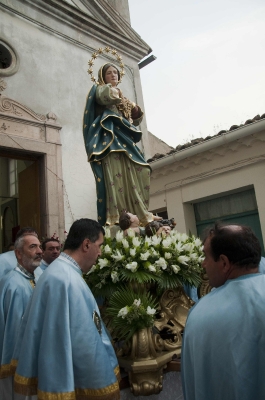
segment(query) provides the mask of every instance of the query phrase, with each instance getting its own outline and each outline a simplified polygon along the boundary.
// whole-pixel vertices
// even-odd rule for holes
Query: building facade
[[[87,159],[83,138],[83,113],[87,94],[93,84],[87,72],[88,61],[95,50],[107,47],[114,48],[122,56],[125,67],[125,75],[121,85],[124,95],[144,108],[138,62],[151,52],[150,48],[130,26],[128,0],[89,0],[37,0],[33,2],[26,0],[1,0],[0,5],[0,173],[1,177],[0,192],[0,201],[2,224],[0,236],[0,252],[6,249],[19,226],[32,225],[39,231],[41,236],[56,234],[61,238],[75,219],[82,217],[97,218],[95,185],[93,174]],[[153,155],[152,146],[149,142],[145,118],[140,127],[143,133],[143,139],[140,145],[148,158]],[[109,61],[116,61],[112,55],[105,52],[95,60],[93,68],[95,77],[100,66]]]
[[[229,131],[222,131],[216,136],[194,141],[188,145],[180,146],[174,151],[150,162],[153,172],[151,178],[150,209],[154,212],[166,212],[169,218],[174,217],[177,223],[176,228],[181,232],[191,233],[200,235],[204,228],[212,224],[217,220],[239,223],[251,226],[259,238],[262,245],[263,256],[264,254],[265,224],[265,187],[264,183],[265,167],[265,114],[245,122],[244,126],[232,126]]]

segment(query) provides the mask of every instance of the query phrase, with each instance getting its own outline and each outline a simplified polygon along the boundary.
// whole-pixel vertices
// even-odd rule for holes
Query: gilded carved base
[[[131,391],[135,396],[157,394],[163,389],[163,371],[171,360],[173,356],[181,356],[182,333],[185,325],[188,312],[190,308],[194,303],[185,293],[182,288],[173,290],[168,290],[164,292],[159,301],[159,317],[155,322],[153,328],[146,328],[139,331],[132,338],[131,344],[121,350],[118,355],[119,363],[128,373],[129,377]]]

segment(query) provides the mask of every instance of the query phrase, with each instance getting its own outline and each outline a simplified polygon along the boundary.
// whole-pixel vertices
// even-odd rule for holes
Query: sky
[[[258,114],[262,115],[265,111],[265,0],[129,0],[131,26],[153,50],[157,59],[140,71],[147,125],[149,131],[173,147],[188,142],[192,139],[214,135],[223,129],[227,130],[233,125],[239,125]]]

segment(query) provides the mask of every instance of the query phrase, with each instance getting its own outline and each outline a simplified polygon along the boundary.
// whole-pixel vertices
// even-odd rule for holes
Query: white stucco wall
[[[211,150],[196,154],[190,157],[184,157],[179,161],[174,161],[170,164],[161,168],[156,167],[156,162],[152,163],[153,173],[151,177],[151,189],[150,209],[153,210],[166,207],[168,212],[169,217],[174,217],[177,223],[177,229],[182,232],[191,232],[196,234],[196,225],[193,204],[197,202],[243,190],[254,186],[263,238],[263,242],[265,242],[265,189],[264,181],[265,171],[265,131],[263,131]]]
[[[87,63],[92,53],[81,47],[81,41],[85,41],[90,48],[97,49],[107,45],[92,38],[81,38],[78,46],[75,30],[65,25],[65,35],[76,39],[71,41],[30,22],[6,10],[1,10],[0,36],[15,49],[19,57],[19,68],[16,74],[4,78],[8,85],[3,95],[13,99],[32,109],[37,113],[46,115],[50,111],[56,114],[58,124],[62,126],[61,134],[64,194],[65,227],[67,231],[74,220],[82,217],[97,218],[95,183],[93,173],[88,162],[83,140],[82,126],[83,112],[87,94],[92,85],[90,78],[87,72],[88,67]],[[121,54],[126,67],[126,74],[120,87],[125,96],[136,102],[143,108],[143,100],[137,61]],[[95,77],[101,64],[109,62],[103,57],[95,62],[94,71]],[[145,120],[141,127],[145,137],[143,141],[148,153],[148,140]]]

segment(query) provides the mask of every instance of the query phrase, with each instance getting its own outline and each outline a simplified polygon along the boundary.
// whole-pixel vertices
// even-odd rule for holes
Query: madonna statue
[[[117,86],[120,81],[120,73],[115,65],[108,63],[101,67],[98,73],[98,81],[91,89],[88,95],[84,115],[84,138],[88,159],[91,164],[96,181],[97,193],[98,220],[103,225],[113,225],[119,223],[119,216],[122,211],[129,210],[138,216],[140,223],[144,226],[153,220],[153,214],[148,212],[150,179],[150,167],[146,162],[141,151],[135,144],[141,140],[142,134],[136,127],[142,121],[143,113],[139,106],[124,97],[121,91]]]

